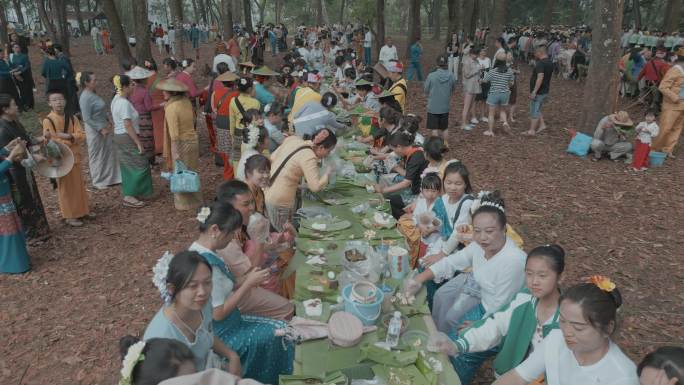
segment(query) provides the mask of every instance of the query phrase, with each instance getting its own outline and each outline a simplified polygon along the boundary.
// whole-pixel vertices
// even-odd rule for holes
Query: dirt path
[[[476,189],[503,190],[510,220],[526,241],[526,250],[536,245],[557,242],[567,250],[567,271],[563,284],[569,285],[590,274],[604,274],[615,280],[625,296],[617,342],[636,360],[654,346],[665,344],[684,345],[683,313],[684,293],[684,198],[680,192],[684,176],[681,159],[668,162],[667,166],[636,175],[628,173],[624,164],[607,161],[593,163],[564,153],[569,138],[562,128],[574,126],[581,96],[581,84],[553,79],[551,99],[544,111],[550,129],[538,138],[528,139],[518,135],[528,124],[524,102],[529,72],[526,68],[521,84],[519,122],[513,125],[515,136],[483,137],[483,126],[469,133],[452,128],[451,154],[469,166]],[[91,205],[98,217],[81,228],[69,228],[58,219],[56,194],[43,178],[39,182],[54,237],[43,246],[31,249],[34,271],[21,276],[0,276],[0,384],[27,384],[116,384],[120,367],[117,342],[122,335],[141,333],[161,304],[151,281],[151,267],[165,250],[178,251],[190,244],[198,230],[192,213],[175,211],[167,186],[154,169],[155,190],[160,195],[141,210],[123,209],[119,189],[90,193]],[[109,94],[108,78],[117,70],[114,56],[96,58],[87,38],[74,45],[74,64],[77,69],[93,68],[100,79],[100,94]],[[211,199],[220,181],[220,170],[213,165],[211,156],[203,155],[201,169],[204,199]],[[410,111],[423,116],[425,102],[419,84],[410,84]],[[455,99],[450,122],[457,122],[462,100],[460,93]],[[37,56],[33,55],[35,73],[40,73]],[[202,54],[208,59],[211,49],[205,47]],[[428,47],[428,55],[434,54],[436,47]]]

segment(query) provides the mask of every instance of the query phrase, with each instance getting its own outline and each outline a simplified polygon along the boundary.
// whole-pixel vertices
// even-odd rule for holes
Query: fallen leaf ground
[[[483,125],[468,134],[456,127],[462,103],[460,91],[452,102],[450,156],[460,159],[469,167],[476,190],[500,189],[505,195],[509,219],[525,240],[527,250],[540,244],[557,243],[565,247],[568,261],[563,285],[571,285],[591,274],[604,274],[616,281],[625,299],[615,340],[636,361],[652,348],[667,344],[684,345],[683,316],[684,306],[684,196],[680,193],[684,175],[681,158],[641,174],[628,173],[624,164],[605,161],[596,163],[564,153],[570,137],[562,128],[576,128],[590,133],[593,127],[576,127],[584,84],[556,79],[552,81],[550,102],[543,108],[549,129],[535,139],[519,136],[529,123],[524,97],[530,69],[525,68],[520,82],[518,123],[513,124],[514,136],[483,137]],[[151,268],[164,250],[179,251],[190,243],[198,232],[193,213],[175,211],[167,186],[154,169],[154,187],[158,195],[140,210],[122,208],[119,189],[89,193],[92,210],[98,216],[81,228],[69,228],[59,219],[56,193],[45,179],[38,180],[52,230],[52,238],[44,245],[30,249],[34,269],[26,275],[0,277],[0,384],[116,384],[120,367],[117,341],[122,335],[141,333],[161,304],[151,281]],[[100,94],[112,97],[108,79],[118,70],[115,56],[95,56],[88,38],[75,41],[72,59],[77,70],[93,69],[98,77]],[[200,166],[204,197],[209,201],[222,177],[205,150]],[[419,83],[411,83],[408,111],[425,116],[425,99]],[[441,46],[425,42],[430,63]],[[31,50],[34,73],[40,74],[39,52]],[[200,70],[211,57],[211,47],[203,47]],[[488,370],[482,369],[478,383],[492,382]],[[642,117],[639,105],[629,110],[637,120]],[[198,84],[206,84],[199,70],[195,78]],[[206,132],[202,132],[202,148],[207,149]],[[42,94],[42,79],[38,79],[38,92]],[[162,57],[153,49],[158,63]]]

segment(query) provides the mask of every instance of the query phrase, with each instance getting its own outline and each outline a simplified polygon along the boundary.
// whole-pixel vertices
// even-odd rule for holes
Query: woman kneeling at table
[[[268,384],[277,384],[279,375],[292,373],[294,353],[293,345],[281,336],[275,336],[278,329],[283,330],[288,326],[284,321],[255,316],[242,315],[237,304],[248,291],[264,282],[269,276],[269,270],[256,268],[248,273],[240,286],[235,288],[236,278],[222,259],[218,256],[217,251],[225,248],[241,228],[243,221],[242,214],[228,203],[216,200],[210,207],[202,207],[197,217],[200,224],[200,236],[188,249],[200,253],[211,266],[214,271],[212,275],[212,291],[213,323],[214,333],[228,346],[235,350],[240,357],[244,376]]]
[[[607,384],[620,385],[639,385],[636,366],[611,339],[616,329],[616,314],[623,301],[615,284],[605,277],[592,276],[589,283],[583,283],[570,288],[561,296],[560,305],[559,330],[551,331],[539,348],[534,350],[526,360],[498,379],[493,385],[525,385],[544,374],[547,385]]]
[[[497,376],[501,376],[518,365],[534,351],[540,348],[544,338],[553,330],[558,328],[560,288],[559,284],[565,267],[564,251],[559,245],[545,245],[533,249],[528,256],[525,267],[526,288],[519,292],[509,304],[489,317],[475,322],[472,327],[463,330],[454,342],[443,333],[433,340],[441,352],[454,356],[453,361],[462,384],[467,385],[485,360],[496,353],[496,358],[492,365]],[[500,345],[498,354],[492,349]]]

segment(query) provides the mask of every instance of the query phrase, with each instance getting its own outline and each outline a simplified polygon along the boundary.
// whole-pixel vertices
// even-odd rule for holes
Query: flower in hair
[[[607,277],[600,275],[593,275],[588,278],[588,282],[595,285],[604,292],[611,293],[616,287],[615,283],[613,282]]]
[[[243,85],[247,85],[248,83],[247,78],[241,78],[240,80],[240,84]]]
[[[196,218],[200,223],[204,224],[206,220],[209,216],[211,214],[211,210],[210,208],[205,206],[206,207],[202,207]]]
[[[248,126],[248,141],[247,146],[251,148],[255,148],[258,146],[259,138],[259,128],[256,124],[252,123]]]
[[[153,283],[160,293],[160,295],[166,304],[169,304],[171,301],[171,295],[168,291],[167,286],[167,280],[169,267],[170,263],[174,256],[174,255],[167,251],[157,262],[153,269],[153,277],[152,279]]]
[[[131,385],[132,381],[132,373],[135,367],[138,362],[144,361],[145,357],[142,352],[144,349],[146,343],[143,341],[138,341],[138,342],[129,347],[126,354],[125,358],[123,360],[121,372],[121,378],[118,385]]]
[[[488,206],[496,208],[502,212],[505,212],[505,210],[503,206],[497,203],[489,201],[484,201],[480,203],[480,207],[484,206]]]

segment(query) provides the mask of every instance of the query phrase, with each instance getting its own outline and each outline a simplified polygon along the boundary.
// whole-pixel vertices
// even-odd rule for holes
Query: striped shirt
[[[485,73],[484,77],[482,81],[491,83],[489,93],[505,93],[510,92],[509,85],[513,82],[514,78],[513,71],[508,67],[505,72],[500,72],[498,68],[493,68]]]

